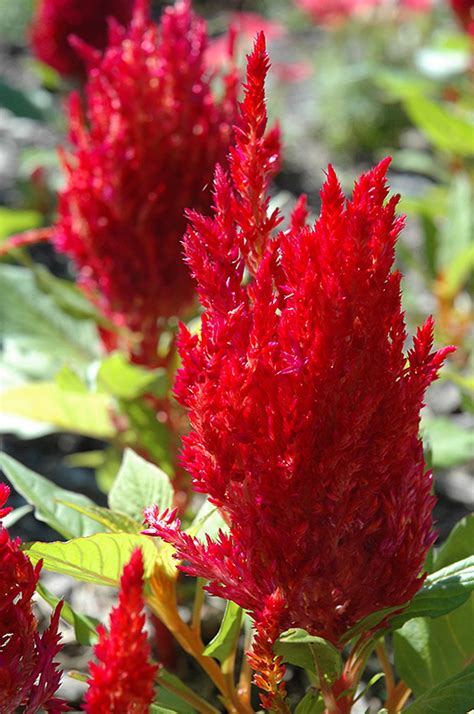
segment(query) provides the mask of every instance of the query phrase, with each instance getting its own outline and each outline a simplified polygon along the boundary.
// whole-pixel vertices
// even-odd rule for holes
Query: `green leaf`
[[[80,514],[76,514],[59,501],[67,501],[85,507],[94,506],[93,502],[81,494],[63,489],[39,474],[27,468],[7,454],[0,454],[0,465],[16,491],[22,495],[28,503],[35,507],[35,515],[38,520],[46,523],[65,538],[71,538],[90,535],[102,531],[102,527]]]
[[[44,122],[45,117],[41,108],[35,103],[34,103],[26,93],[1,80],[0,81],[0,107],[4,107],[17,116]]]
[[[169,427],[157,420],[156,410],[142,400],[126,400],[120,399],[121,412],[127,417],[130,429],[126,435],[128,439],[127,444],[134,449],[137,444],[153,459],[154,463],[159,463],[166,473],[174,473],[170,460],[170,436]]]
[[[474,664],[471,664],[460,673],[435,686],[416,699],[414,703],[410,704],[403,712],[407,714],[465,714],[472,708],[474,700]]]
[[[216,659],[223,664],[235,648],[240,632],[242,621],[242,608],[229,600],[226,606],[225,613],[218,632],[205,649],[203,654]]]
[[[144,529],[142,523],[124,514],[116,512],[106,508],[93,505],[88,507],[66,502],[61,502],[66,506],[84,515],[102,525],[108,532],[138,534]]]
[[[61,618],[74,627],[75,636],[78,643],[84,646],[91,646],[95,644],[98,638],[96,628],[100,621],[94,618],[83,615],[75,612],[68,602],[64,601],[61,611]],[[38,583],[36,589],[38,593],[54,610],[60,600],[49,591],[42,583]]]
[[[0,206],[0,242],[13,234],[39,227],[42,221],[42,215],[38,211],[15,209]]]
[[[394,644],[395,660],[398,672],[414,692],[418,695],[460,672],[474,657],[474,630],[471,625],[474,620],[474,593],[469,598],[463,605],[446,615],[435,619],[417,618],[408,622],[394,634]],[[434,568],[448,567],[459,558],[471,554],[474,546],[474,516],[462,520],[455,528],[446,542],[435,554]]]
[[[446,468],[467,462],[471,459],[474,452],[474,434],[472,430],[466,429],[458,425],[450,419],[442,417],[428,419],[424,419],[422,423],[422,434],[428,438],[432,451],[433,466],[436,468]]]
[[[33,563],[43,560],[43,567],[47,570],[72,576],[78,580],[111,586],[118,586],[124,566],[128,563],[133,551],[139,546],[142,550],[144,562],[145,578],[150,576],[157,558],[157,549],[152,539],[146,536],[117,533],[99,533],[88,537],[74,539],[66,542],[34,543],[25,551]]]
[[[157,704],[152,704],[150,708],[150,714],[177,714],[177,710],[163,707]]]
[[[108,395],[63,389],[60,385],[54,382],[36,382],[17,386],[2,393],[1,408],[4,413],[11,414],[29,419],[54,425],[58,430],[82,434],[100,439],[110,439],[115,436],[116,430],[110,418],[112,403]]]
[[[49,295],[60,309],[77,320],[92,320],[101,325],[107,326],[112,325],[85,296],[79,289],[75,283],[55,276],[43,265],[35,264],[33,269],[37,285],[43,292]]]
[[[467,558],[473,554],[474,548],[474,513],[460,520],[454,527],[443,545],[434,551],[434,558],[433,569],[439,570],[456,562]]]
[[[147,370],[143,368],[129,363],[122,353],[116,352],[101,361],[96,378],[99,389],[118,397],[125,399],[133,399],[147,392],[151,392],[158,396],[164,396],[167,390],[168,382],[165,369]]]
[[[427,617],[436,618],[451,612],[466,602],[474,587],[474,555],[428,575],[422,588],[414,597],[407,608],[400,614],[395,616],[391,622],[391,628],[396,629],[411,619],[418,617]]]
[[[411,619],[422,616],[435,618],[446,614],[461,606],[469,598],[469,594],[474,587],[474,558],[468,558],[428,575],[420,591],[414,597],[410,603],[383,609],[370,614],[347,631],[341,639],[341,643],[346,644],[362,633],[374,629],[384,620],[389,621],[388,629],[397,629]],[[400,611],[404,606],[405,608],[400,614],[394,615],[392,614]]]
[[[196,709],[178,695],[182,693],[185,695],[193,692],[191,688],[183,682],[175,675],[162,668],[158,676],[158,681],[160,686],[156,700],[158,704],[173,708],[171,709],[179,714],[196,714]],[[165,687],[170,686],[169,690]]]
[[[302,700],[298,704],[295,709],[295,714],[323,714],[325,710],[325,704],[318,691],[311,687],[306,693]]]
[[[330,643],[322,638],[310,635],[305,630],[298,628],[293,628],[282,634],[274,645],[274,652],[282,657],[283,661],[299,666],[316,674],[320,672],[329,683],[333,682],[342,674],[342,659],[340,651]]]
[[[405,110],[413,122],[439,150],[463,157],[474,156],[474,137],[473,124],[469,120],[466,111],[466,116],[460,116],[458,108],[447,104],[437,103],[420,95],[410,95],[405,98],[404,103]]]
[[[1,522],[5,528],[10,528],[16,523],[25,515],[33,510],[30,505],[25,505],[15,509],[4,517]]]
[[[224,532],[228,531],[228,527],[219,511],[219,509],[207,499],[203,503],[190,526],[185,532],[203,542],[205,542],[208,537],[215,541],[220,531]]]
[[[79,322],[60,309],[50,295],[46,294],[39,287],[31,270],[13,265],[1,264],[0,269],[0,294],[2,295],[0,319],[4,337],[13,337],[25,343],[30,350],[39,350],[55,355],[59,363],[69,360],[74,363],[87,364],[99,356],[99,342],[96,327],[92,322],[84,320]]]
[[[157,504],[160,511],[171,508],[173,498],[173,489],[169,478],[161,469],[147,461],[129,449],[126,449],[121,467],[109,495],[109,505],[111,509],[127,515],[142,522],[144,508]]]

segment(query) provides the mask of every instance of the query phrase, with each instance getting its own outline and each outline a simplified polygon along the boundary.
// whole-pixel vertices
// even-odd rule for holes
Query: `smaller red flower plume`
[[[467,33],[474,37],[474,0],[450,0],[450,4],[453,11],[457,17],[460,24]]]
[[[61,75],[82,77],[86,71],[84,59],[70,41],[72,35],[98,50],[104,50],[107,44],[108,29],[107,22],[109,18],[113,18],[121,24],[126,26],[131,20],[133,0],[39,0],[36,9],[31,32],[32,47],[37,58],[57,70]]]
[[[218,100],[211,91],[211,76],[205,61],[207,34],[205,22],[193,13],[189,0],[183,0],[165,10],[159,28],[148,19],[148,0],[137,0],[130,29],[126,30],[115,24],[111,28],[108,47],[103,57],[91,55],[86,92],[86,116],[82,111],[79,95],[74,95],[70,105],[71,152],[65,156],[66,186],[59,196],[59,215],[54,231],[56,248],[70,256],[78,269],[80,285],[108,319],[127,329],[131,339],[124,338],[123,348],[128,348],[136,362],[156,367],[160,319],[179,314],[190,305],[194,297],[193,284],[183,260],[181,240],[186,227],[184,210],[191,206],[203,212],[210,211],[212,178],[216,162],[225,161],[236,113],[236,76],[234,70],[224,78],[225,91]],[[104,332],[106,347],[116,348],[116,336]]]
[[[173,544],[186,572],[209,579],[209,592],[236,602],[251,613],[258,629],[251,661],[258,670],[258,684],[271,696],[282,696],[282,665],[271,653],[276,636],[290,627],[299,627],[338,644],[349,628],[373,611],[406,603],[421,588],[423,564],[432,541],[432,476],[426,470],[419,433],[419,416],[425,390],[434,379],[451,347],[433,353],[433,323],[430,317],[418,332],[407,355],[403,352],[406,335],[400,296],[400,274],[393,269],[395,243],[404,221],[395,214],[398,197],[387,198],[387,159],[359,179],[350,200],[345,199],[332,166],[322,191],[322,213],[314,226],[307,226],[305,200],[298,201],[287,232],[273,233],[280,220],[278,211],[269,216],[265,187],[269,164],[263,133],[265,125],[264,81],[269,64],[262,35],[248,59],[248,72],[241,127],[230,157],[230,176],[221,169],[216,170],[214,218],[193,214],[185,242],[187,260],[196,279],[204,310],[200,336],[192,335],[182,326],[180,349],[182,361],[175,388],[178,400],[189,409],[191,432],[184,442],[183,461],[198,491],[207,493],[223,514],[231,532],[205,544],[181,531],[173,513],[160,514],[156,507],[147,510],[148,533]]]
[[[62,602],[58,605],[52,617],[50,626],[41,636],[37,630],[37,622],[32,611],[31,603],[41,567],[40,563],[34,568],[25,554],[21,551],[19,542],[11,540],[7,531],[0,523],[0,714],[10,714],[19,707],[23,707],[22,714],[33,714],[42,708],[51,714],[58,714],[69,709],[65,702],[53,696],[60,685],[61,675],[54,660],[55,655],[60,650],[58,628],[59,619]],[[9,495],[9,488],[1,482],[0,487],[0,518],[4,517],[11,509],[2,507]]]
[[[144,629],[145,621],[143,592],[143,581],[144,569],[141,549],[135,549],[129,562],[124,568],[122,575],[118,606],[113,609],[110,618],[110,628],[108,633],[103,626],[98,626],[99,641],[94,650],[98,662],[90,662],[90,679],[84,710],[90,714],[147,714],[154,697],[154,679],[159,666],[150,662],[150,646]]]

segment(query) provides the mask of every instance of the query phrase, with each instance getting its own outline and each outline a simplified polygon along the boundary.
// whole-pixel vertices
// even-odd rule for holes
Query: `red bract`
[[[224,78],[225,90],[221,99],[214,98],[204,57],[207,44],[206,24],[191,11],[190,2],[180,2],[165,11],[159,28],[149,20],[146,0],[137,0],[130,30],[113,25],[104,57],[90,55],[91,66],[86,87],[86,116],[82,112],[79,96],[73,96],[70,107],[70,123],[73,151],[64,159],[67,183],[59,198],[59,216],[55,231],[55,247],[72,257],[78,269],[80,285],[107,317],[117,325],[128,329],[133,334],[120,345],[129,349],[135,361],[154,366],[157,361],[157,343],[160,332],[159,320],[180,313],[190,305],[194,295],[193,284],[183,260],[181,240],[186,226],[184,208],[194,207],[204,212],[210,209],[212,176],[216,161],[225,161],[236,113],[236,77],[234,71]],[[108,348],[116,347],[115,335],[103,333]]]
[[[257,625],[257,647],[252,659],[259,667],[261,687],[274,692],[278,662],[272,661],[271,646],[276,636],[289,627],[300,627],[336,643],[351,626],[373,611],[407,602],[422,585],[421,571],[428,550],[435,537],[432,530],[432,478],[426,470],[418,431],[423,395],[451,348],[432,353],[432,319],[419,329],[407,357],[403,351],[406,333],[400,301],[400,273],[393,272],[394,246],[404,220],[394,215],[398,197],[388,200],[385,176],[389,160],[384,161],[357,181],[352,200],[345,200],[332,166],[321,194],[323,210],[315,226],[307,227],[304,199],[298,201],[289,229],[271,238],[270,231],[279,221],[278,213],[269,218],[263,186],[267,163],[244,158],[258,156],[264,121],[264,80],[268,64],[262,35],[249,59],[242,129],[230,159],[231,175],[216,171],[214,218],[192,215],[185,250],[204,308],[200,337],[191,334],[182,326],[180,349],[183,365],[176,382],[177,399],[189,409],[191,432],[184,443],[183,462],[193,477],[196,490],[208,493],[230,526],[230,532],[204,544],[182,532],[171,514],[160,515],[155,507],[147,510],[148,534],[159,536],[176,546],[178,556],[189,562],[182,569],[210,580],[209,592],[233,600],[252,613]],[[251,279],[243,280],[245,265]]]
[[[55,655],[60,650],[58,628],[59,617],[62,603],[58,605],[53,615],[49,629],[40,636],[37,630],[37,621],[33,614],[31,603],[39,575],[41,564],[33,568],[31,562],[20,549],[18,541],[11,540],[7,531],[0,523],[0,714],[9,714],[22,705],[23,714],[33,714],[42,708],[51,714],[69,710],[65,702],[53,697],[60,684],[61,675],[54,660]],[[9,494],[9,488],[4,484],[0,484],[0,518],[5,516],[10,509],[2,508]]]
[[[128,24],[131,19],[133,0],[40,0],[37,6],[31,30],[32,47],[38,59],[54,68],[62,75],[73,75],[81,77],[85,74],[84,58],[70,42],[71,35],[102,51],[107,46],[107,19],[113,18],[123,25]]]
[[[94,650],[98,663],[90,662],[90,684],[86,697],[85,711],[91,714],[147,714],[154,697],[154,679],[159,666],[150,662],[150,648],[144,628],[145,623],[144,604],[142,592],[144,569],[141,550],[137,549],[133,553],[129,562],[124,568],[121,580],[121,587],[118,606],[112,610],[110,618],[110,629],[108,633],[103,626],[98,626],[99,641]]]

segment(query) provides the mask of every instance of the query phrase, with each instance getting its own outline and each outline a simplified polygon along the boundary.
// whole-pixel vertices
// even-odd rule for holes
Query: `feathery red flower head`
[[[86,117],[82,112],[80,98],[74,94],[70,107],[70,125],[73,150],[64,160],[68,183],[60,195],[58,221],[55,230],[55,246],[73,258],[84,290],[110,320],[134,333],[137,338],[135,349],[130,348],[136,361],[153,366],[157,359],[158,319],[181,313],[192,301],[194,294],[193,284],[183,260],[181,240],[186,227],[184,212],[189,206],[206,213],[210,208],[212,179],[215,162],[225,161],[236,113],[236,77],[234,70],[224,78],[225,92],[219,100],[211,92],[211,77],[205,62],[207,36],[206,23],[194,14],[189,1],[181,0],[163,13],[160,28],[148,20],[148,0],[137,0],[130,29],[126,30],[115,24],[111,27],[108,47],[103,57],[90,53],[90,67],[86,90]],[[115,347],[114,336],[108,335],[107,346]]]
[[[432,319],[419,329],[407,358],[403,351],[406,334],[400,299],[400,273],[393,272],[394,246],[404,221],[395,214],[398,196],[387,200],[387,159],[358,180],[351,201],[345,199],[332,166],[321,194],[322,212],[314,227],[307,226],[304,198],[296,206],[289,229],[271,238],[270,233],[280,220],[277,213],[267,218],[267,200],[263,187],[267,163],[261,147],[265,121],[264,80],[269,64],[262,35],[249,58],[242,127],[230,160],[230,177],[221,170],[216,172],[214,218],[192,215],[185,250],[204,308],[201,336],[192,336],[182,327],[180,350],[183,364],[176,383],[177,399],[189,409],[191,432],[184,443],[183,462],[193,477],[196,490],[208,493],[229,524],[230,532],[204,544],[180,531],[173,514],[160,515],[155,507],[147,510],[148,534],[159,536],[176,546],[178,556],[188,562],[182,570],[210,579],[209,592],[235,601],[253,614],[260,636],[254,662],[272,650],[264,632],[278,633],[297,626],[337,643],[348,628],[373,611],[407,602],[421,586],[423,562],[433,541],[431,475],[426,471],[418,429],[424,393],[451,348],[432,353]],[[275,661],[262,679],[270,692],[275,689]],[[245,266],[251,278],[243,280]]]
[[[460,24],[467,33],[474,37],[474,0],[450,0],[450,4],[453,11],[456,15]]]
[[[57,699],[54,695],[60,684],[61,675],[54,660],[55,655],[60,650],[58,628],[59,619],[62,602],[58,605],[52,617],[50,627],[40,636],[37,630],[37,622],[32,611],[31,603],[41,567],[41,562],[34,569],[28,557],[20,550],[19,540],[10,540],[8,532],[0,523],[0,714],[9,714],[22,705],[24,714],[34,714],[41,707],[51,714],[58,714],[69,709],[63,700]],[[0,486],[0,519],[11,509],[2,508],[9,494],[9,489],[3,482]]]
[[[144,569],[141,549],[137,549],[133,553],[129,562],[124,568],[121,580],[121,587],[118,606],[113,609],[110,618],[110,629],[108,633],[103,626],[98,626],[99,641],[94,650],[98,663],[90,662],[90,684],[86,697],[86,704],[84,710],[90,714],[147,714],[154,697],[154,679],[159,666],[150,662],[150,647],[144,628],[145,623],[144,602],[142,593]]]
[[[127,25],[131,19],[133,0],[39,0],[31,30],[32,47],[38,59],[57,70],[61,75],[82,77],[86,71],[84,59],[71,41],[71,37],[77,38],[98,50],[103,50],[107,44],[107,20],[113,18],[122,25]]]

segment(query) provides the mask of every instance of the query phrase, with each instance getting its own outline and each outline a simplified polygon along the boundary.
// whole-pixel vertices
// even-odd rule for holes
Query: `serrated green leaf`
[[[404,714],[465,714],[472,708],[474,701],[474,664],[471,664],[460,673],[437,685],[423,694],[405,709],[403,710]]]
[[[319,692],[312,688],[310,688],[306,693],[302,700],[298,704],[295,709],[295,714],[323,714],[325,710],[325,705],[323,700],[320,696]]]
[[[216,659],[223,664],[235,648],[240,632],[242,621],[242,608],[229,600],[226,607],[223,619],[218,632],[204,650],[203,654]]]
[[[72,576],[78,580],[111,586],[118,586],[124,566],[128,563],[133,552],[138,546],[142,549],[144,564],[145,579],[149,577],[155,564],[157,556],[157,549],[152,539],[146,536],[117,533],[99,533],[88,537],[62,542],[43,543],[39,542],[34,543],[25,551],[34,564],[43,559],[43,569]]]
[[[98,638],[96,628],[100,621],[94,618],[77,613],[73,609],[67,601],[63,601],[63,605],[61,611],[61,618],[74,627],[75,637],[79,644],[86,646],[91,646],[95,644]],[[61,600],[53,595],[42,583],[38,583],[36,589],[39,595],[54,609]]]
[[[100,348],[96,327],[92,322],[85,320],[79,322],[60,309],[51,296],[40,289],[32,272],[28,269],[12,265],[2,264],[0,268],[0,294],[2,295],[0,319],[4,337],[14,337],[32,349],[40,350],[55,355],[59,364],[66,360],[79,364],[87,364],[98,357]]]
[[[283,661],[301,667],[318,675],[318,670],[330,684],[342,674],[342,659],[340,651],[330,643],[322,638],[311,635],[301,628],[293,628],[282,634],[274,645],[274,652],[282,657]]]
[[[2,394],[1,406],[2,412],[19,416],[29,419],[54,425],[58,430],[76,433],[101,439],[110,439],[116,434],[116,430],[110,418],[112,403],[107,395],[101,394],[66,390],[54,382],[34,382],[9,389]]]
[[[0,454],[0,465],[16,491],[22,495],[28,503],[35,507],[35,515],[37,519],[46,523],[65,538],[71,538],[90,535],[102,531],[103,527],[78,513],[74,513],[60,502],[61,500],[70,502],[87,508],[94,505],[90,499],[81,494],[63,489],[39,474],[27,468],[7,454]]]
[[[143,525],[138,521],[124,514],[113,511],[107,508],[96,506],[85,507],[77,504],[69,503],[64,501],[62,504],[90,518],[103,526],[108,532],[137,534],[143,530]]]
[[[158,396],[165,396],[168,386],[168,381],[165,369],[147,370],[136,365],[130,364],[122,353],[117,352],[103,359],[99,366],[96,379],[99,389],[118,397],[125,399],[132,399],[142,395],[148,391]]]
[[[127,515],[135,519],[143,520],[143,509],[149,506],[158,505],[160,512],[171,507],[173,499],[173,489],[169,477],[159,468],[144,459],[128,448],[125,452],[121,467],[109,495],[109,504],[111,509]]]

